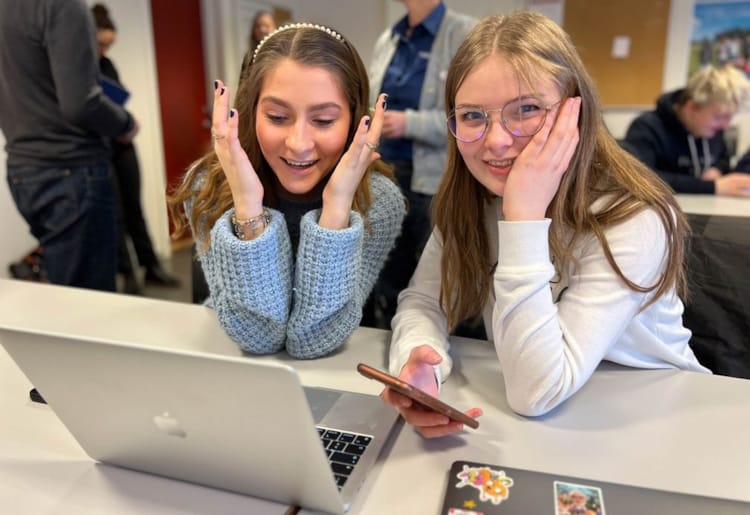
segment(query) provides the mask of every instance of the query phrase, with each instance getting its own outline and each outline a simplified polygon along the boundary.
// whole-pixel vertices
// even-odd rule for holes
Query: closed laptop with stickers
[[[699,515],[711,514],[734,515],[747,515],[750,511],[750,503],[706,497],[546,473],[483,463],[455,461],[450,470],[441,515],[613,515],[658,514]]]

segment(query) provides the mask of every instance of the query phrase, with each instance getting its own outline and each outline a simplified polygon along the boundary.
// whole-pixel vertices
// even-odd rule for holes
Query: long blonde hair
[[[552,220],[549,236],[550,250],[557,276],[573,258],[569,251],[581,237],[593,233],[600,243],[609,264],[630,289],[639,292],[654,292],[649,304],[675,286],[682,295],[687,290],[683,263],[688,225],[669,188],[656,175],[619,146],[605,127],[595,86],[568,36],[556,23],[533,11],[486,17],[478,24],[459,48],[451,64],[446,81],[446,115],[454,109],[456,92],[472,69],[489,56],[500,55],[514,68],[520,81],[529,85],[542,80],[552,81],[563,97],[578,96],[582,98],[579,126],[580,139],[574,155],[546,214]],[[483,221],[483,213],[491,194],[471,175],[457,148],[455,138],[449,135],[447,169],[433,203],[432,216],[443,242],[440,301],[451,329],[463,320],[480,314],[490,294],[493,265],[490,261],[489,240]],[[670,239],[665,271],[654,285],[639,285],[625,277],[613,257],[604,233],[605,228],[626,220],[644,208],[652,208],[657,212]],[[609,199],[600,211],[593,213],[590,208],[595,201],[605,196]]]
[[[241,79],[235,99],[235,107],[239,116],[238,137],[264,188],[264,205],[275,208],[278,204],[277,184],[273,170],[263,155],[257,140],[255,125],[257,105],[265,77],[285,58],[307,66],[322,68],[330,72],[337,81],[349,105],[351,122],[344,150],[350,145],[362,116],[368,114],[369,84],[366,70],[355,48],[344,38],[323,28],[306,24],[298,24],[289,28],[283,27],[264,40],[254,57],[250,56],[251,64]],[[199,248],[206,249],[210,246],[210,228],[232,205],[232,195],[215,151],[211,151],[190,166],[182,181],[168,198],[168,206],[175,225],[174,237],[182,235],[188,227],[183,207],[186,200],[191,202],[190,224],[198,231]],[[357,188],[352,208],[364,216],[371,205],[369,177],[373,170],[390,177],[392,171],[383,161],[376,161],[368,170]]]

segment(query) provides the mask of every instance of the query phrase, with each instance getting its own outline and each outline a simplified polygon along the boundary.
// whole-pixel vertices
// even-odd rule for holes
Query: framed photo
[[[558,481],[554,481],[555,508],[555,515],[606,515],[605,510],[602,490],[597,487]]]
[[[694,20],[690,46],[690,61],[688,67],[689,76],[701,68],[711,65],[717,65],[730,64],[742,70],[750,77],[750,1],[739,1],[737,2],[696,2],[694,10]]]

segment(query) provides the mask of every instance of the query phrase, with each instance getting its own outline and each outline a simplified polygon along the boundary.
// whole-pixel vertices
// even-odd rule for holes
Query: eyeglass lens
[[[544,123],[549,108],[538,99],[530,98],[522,98],[510,102],[501,109],[501,122],[512,135],[519,137],[524,137],[532,136],[538,132]],[[485,111],[478,107],[471,106],[457,108],[448,119],[448,126],[452,134],[459,140],[465,142],[471,142],[479,140],[484,134],[489,124],[489,114],[498,110]]]

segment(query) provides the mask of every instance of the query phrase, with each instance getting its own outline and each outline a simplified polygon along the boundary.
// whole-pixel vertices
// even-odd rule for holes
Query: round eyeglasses
[[[547,106],[538,99],[534,98],[520,98],[509,102],[499,109],[485,110],[478,106],[461,106],[455,109],[447,119],[447,124],[451,133],[457,140],[468,143],[480,140],[485,134],[491,123],[490,114],[494,112],[499,112],[502,125],[513,137],[530,137],[536,134],[542,128],[548,112],[558,106],[560,102]]]

